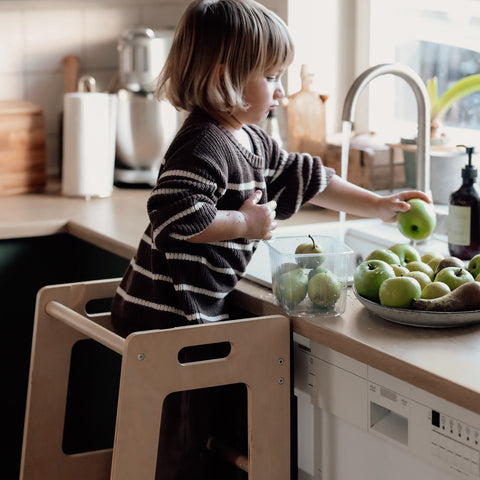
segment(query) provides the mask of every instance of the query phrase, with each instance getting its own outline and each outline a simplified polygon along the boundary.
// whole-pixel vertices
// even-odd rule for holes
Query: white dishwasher
[[[439,480],[480,479],[480,415],[464,409],[414,386],[298,335],[294,333],[294,386],[298,409],[298,480]]]

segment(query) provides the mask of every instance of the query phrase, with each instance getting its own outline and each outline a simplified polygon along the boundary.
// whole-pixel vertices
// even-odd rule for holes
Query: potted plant
[[[431,145],[445,147],[440,150],[435,150],[431,152],[432,167],[431,172],[431,184],[433,200],[435,203],[448,204],[449,195],[461,182],[461,170],[465,154],[454,146],[447,146],[449,141],[443,121],[445,115],[455,102],[468,95],[480,90],[480,74],[474,74],[461,79],[445,91],[442,95],[438,97],[438,83],[436,77],[429,79],[426,84],[430,102],[430,131]],[[407,186],[412,188],[416,187],[415,162],[415,152],[404,150],[405,175]],[[416,139],[401,138],[401,144],[416,144]]]
[[[442,143],[447,143],[447,136],[442,121],[444,116],[455,102],[470,94],[480,90],[480,74],[475,74],[463,78],[449,88],[442,96],[438,97],[438,84],[437,77],[428,80],[426,85],[431,107],[430,111],[431,119],[431,140],[441,139]]]

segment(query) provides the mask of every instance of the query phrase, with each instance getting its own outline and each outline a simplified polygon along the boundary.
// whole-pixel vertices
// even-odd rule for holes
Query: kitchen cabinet
[[[125,270],[128,260],[66,233],[27,238],[0,239],[0,288],[2,300],[0,304],[0,343],[2,378],[2,394],[0,405],[3,418],[2,433],[5,440],[2,450],[2,479],[16,479],[19,475],[25,406],[28,381],[30,353],[36,294],[41,287],[48,285],[106,278],[120,277]],[[95,447],[100,448],[111,446],[116,411],[110,407],[115,398],[121,359],[111,352],[90,341],[79,341],[73,350],[71,367],[72,379],[69,389],[73,400],[69,403],[64,440],[64,450],[68,453],[76,453],[84,447],[90,429],[94,429]],[[91,308],[101,308],[102,304]]]

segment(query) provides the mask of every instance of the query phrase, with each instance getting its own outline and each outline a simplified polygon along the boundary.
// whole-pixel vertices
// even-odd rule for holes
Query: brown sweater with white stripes
[[[308,154],[286,153],[260,128],[253,125],[244,127],[251,140],[253,151],[248,151],[226,130],[205,113],[198,111],[189,116],[169,147],[160,170],[157,183],[150,196],[147,205],[150,222],[144,233],[135,256],[129,264],[112,304],[112,321],[119,332],[124,335],[134,331],[169,328],[188,324],[213,322],[229,319],[225,299],[242,276],[258,242],[243,238],[200,244],[188,242],[189,238],[205,230],[215,217],[217,210],[238,210],[246,199],[259,189],[263,192],[260,202],[277,201],[277,219],[286,219],[292,215],[305,203],[326,187],[335,171],[322,165],[321,159]]]

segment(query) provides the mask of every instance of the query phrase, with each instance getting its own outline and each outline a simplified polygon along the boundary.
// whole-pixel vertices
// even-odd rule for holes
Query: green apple
[[[428,264],[428,262],[434,258],[438,257],[442,257],[443,258],[441,254],[437,252],[430,251],[425,253],[421,256],[421,261]]]
[[[441,256],[436,256],[429,260],[427,263],[432,269],[435,273],[439,264],[443,259],[445,257]]]
[[[474,281],[474,277],[472,275],[467,269],[458,267],[446,267],[441,270],[435,275],[435,281],[446,283],[452,291],[456,288],[465,283],[472,281]]]
[[[400,264],[400,260],[397,254],[396,254],[390,250],[386,249],[375,249],[366,257],[365,261],[372,260],[380,260],[384,261],[389,264]]]
[[[405,265],[412,261],[421,261],[420,255],[416,249],[411,245],[407,243],[399,243],[392,246],[388,249],[397,254],[400,259],[400,264]]]
[[[401,277],[397,277],[385,280],[380,286],[379,293],[380,303],[385,306],[399,308],[409,308],[416,299],[420,298],[421,292],[421,287],[419,283],[416,279],[406,276]]]
[[[434,272],[432,268],[427,264],[423,262],[419,261],[413,261],[406,264],[406,268],[410,271],[420,271],[425,273],[429,276],[430,280],[433,280],[434,276]]]
[[[306,268],[314,268],[320,265],[324,262],[325,258],[322,254],[323,252],[323,248],[317,244],[314,238],[309,234],[310,242],[303,243],[297,246],[295,250],[295,255],[308,255],[303,258],[299,257],[297,260],[298,264]]]
[[[381,260],[371,260],[369,261],[365,261],[356,267],[354,274],[354,286],[358,294],[370,300],[377,302],[379,301],[379,290],[382,283],[387,279],[396,277],[392,266]]]
[[[275,286],[274,288],[275,294],[280,303],[290,308],[301,302],[306,297],[308,284],[308,277],[305,270],[302,268],[297,268],[281,274],[275,278]]]
[[[342,284],[336,276],[331,271],[325,271],[316,274],[308,281],[308,296],[313,303],[322,307],[333,307],[340,297],[342,289]]]
[[[406,267],[399,264],[395,264],[391,265],[394,271],[396,276],[403,276],[410,272],[409,271]]]
[[[435,228],[436,224],[436,214],[433,204],[428,203],[421,199],[416,198],[407,201],[410,205],[410,209],[405,212],[399,212],[397,215],[397,223],[399,231],[406,237],[409,239],[417,241],[426,239],[431,235]]]
[[[467,269],[471,273],[473,277],[477,277],[480,273],[480,254],[477,254],[469,261]]]
[[[450,287],[446,284],[442,282],[435,281],[429,283],[423,287],[421,294],[421,299],[431,299],[438,298],[451,292]]]
[[[422,291],[426,285],[432,282],[431,278],[425,273],[421,271],[408,271],[410,272],[404,276],[410,277],[416,279],[419,283],[421,287]]]

